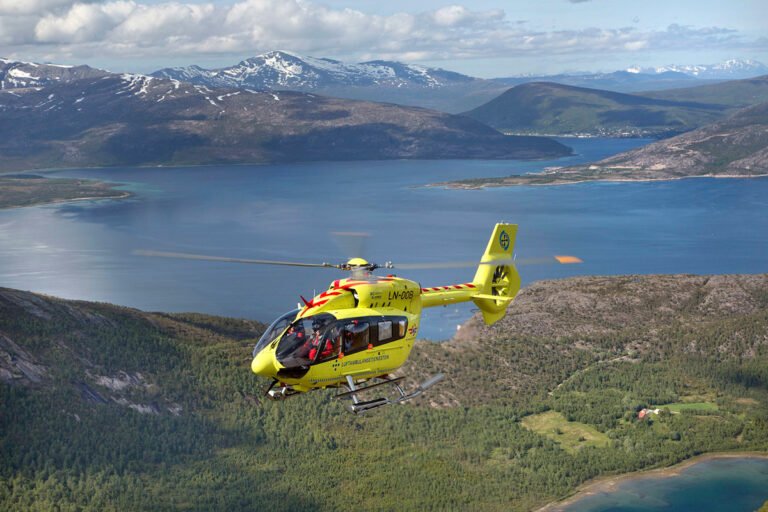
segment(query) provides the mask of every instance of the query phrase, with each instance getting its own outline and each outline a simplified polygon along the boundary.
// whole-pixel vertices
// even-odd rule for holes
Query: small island
[[[0,209],[31,206],[43,204],[80,200],[116,198],[125,198],[131,196],[129,192],[116,189],[116,184],[112,184],[98,181],[72,178],[47,178],[43,176],[30,174],[17,174],[13,175],[0,175]]]

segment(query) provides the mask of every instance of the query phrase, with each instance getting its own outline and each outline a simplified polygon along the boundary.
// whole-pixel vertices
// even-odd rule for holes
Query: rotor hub
[[[356,257],[348,260],[346,264],[349,268],[362,267],[366,267],[370,266],[370,263],[366,260],[362,258],[358,257]]]

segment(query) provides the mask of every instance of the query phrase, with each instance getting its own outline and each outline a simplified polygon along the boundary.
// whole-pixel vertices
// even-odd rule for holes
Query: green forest
[[[768,276],[735,277],[717,286],[689,277],[655,279],[649,275],[640,283],[623,278],[581,278],[532,286],[513,304],[508,320],[447,343],[418,342],[403,373],[412,384],[442,370],[447,380],[413,403],[379,409],[358,417],[347,412],[333,390],[313,392],[277,404],[262,397],[267,384],[249,372],[251,350],[265,326],[259,322],[191,314],[157,314],[103,304],[68,301],[0,288],[0,510],[529,510],[573,493],[578,486],[595,477],[670,465],[708,451],[768,451]],[[558,301],[564,288],[599,301],[581,310],[573,296]],[[643,408],[660,409],[641,421],[637,416]],[[536,324],[526,313],[537,310]]]

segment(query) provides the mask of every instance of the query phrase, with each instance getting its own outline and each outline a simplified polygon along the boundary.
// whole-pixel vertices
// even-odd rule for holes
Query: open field
[[[543,413],[525,417],[521,422],[524,427],[532,431],[545,436],[557,442],[566,450],[572,453],[586,446],[601,447],[607,446],[610,441],[608,437],[593,427],[583,423],[568,421],[561,413],[554,411],[548,411]]]
[[[657,407],[661,409],[667,408],[673,413],[679,413],[683,411],[718,411],[719,409],[718,405],[712,402],[678,402],[653,407]]]

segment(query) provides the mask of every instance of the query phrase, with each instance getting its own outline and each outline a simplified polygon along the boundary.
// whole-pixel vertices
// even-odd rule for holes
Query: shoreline
[[[52,178],[41,173],[43,175],[33,174],[28,178],[20,174],[9,175],[0,175],[0,182],[8,186],[0,196],[0,210],[5,210],[81,201],[110,200],[121,200],[136,196],[134,192],[120,188],[125,183],[84,178]]]
[[[559,181],[555,180],[549,183],[489,183],[473,185],[474,184],[463,184],[459,182],[436,183],[426,185],[425,188],[440,188],[456,190],[481,190],[489,188],[507,188],[525,186],[537,186],[541,187],[570,185],[586,183],[645,183],[674,181],[688,179],[706,178],[719,179],[742,179],[763,178],[768,177],[768,173],[764,174],[744,175],[725,174],[719,175],[698,175],[655,178],[630,178],[594,179],[564,180]],[[519,175],[521,177],[530,175]]]
[[[584,483],[574,490],[572,494],[560,500],[552,502],[534,510],[538,512],[558,512],[584,498],[601,493],[611,493],[620,483],[631,480],[639,480],[653,478],[667,478],[679,475],[683,471],[692,466],[712,460],[723,459],[768,459],[768,452],[761,452],[749,451],[747,452],[718,452],[703,454],[689,458],[674,465],[666,467],[649,469],[616,475],[601,476]]]
[[[121,193],[120,195],[106,196],[76,197],[68,199],[64,198],[38,202],[22,205],[0,206],[0,211],[5,210],[33,207],[48,205],[81,201],[104,200],[111,200],[126,199],[134,196],[134,194],[126,191]]]

